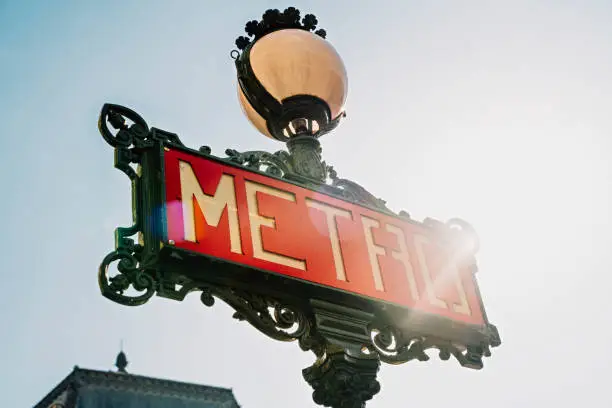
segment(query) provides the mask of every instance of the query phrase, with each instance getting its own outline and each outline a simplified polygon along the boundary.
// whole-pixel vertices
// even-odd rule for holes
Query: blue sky
[[[349,77],[348,116],[338,129],[322,139],[325,159],[343,176],[358,181],[397,210],[406,209],[416,219],[461,217],[471,222],[481,237],[478,278],[490,319],[499,326],[504,343],[478,372],[461,368],[453,361],[431,361],[381,368],[382,391],[368,407],[524,406],[612,406],[607,379],[612,361],[609,293],[612,265],[612,79],[612,6],[606,1],[414,1],[344,2],[300,1],[289,4],[276,1],[0,1],[0,178],[4,191],[0,212],[2,225],[0,335],[3,366],[1,403],[11,407],[30,407],[76,366],[110,370],[122,338],[133,373],[231,387],[243,407],[299,407],[313,407],[308,386],[301,378],[301,369],[313,363],[313,355],[301,352],[296,344],[275,343],[244,323],[232,320],[230,309],[218,303],[212,310],[201,306],[197,294],[181,303],[158,298],[139,308],[125,308],[101,297],[96,280],[97,265],[113,244],[113,228],[130,222],[129,180],[113,168],[113,152],[97,133],[97,115],[104,102],[123,104],[137,110],[150,125],[178,133],[187,146],[209,145],[220,156],[225,148],[275,150],[282,146],[257,134],[242,115],[236,99],[234,66],[229,54],[246,21],[260,16],[267,8],[293,6],[315,14],[345,62]]]

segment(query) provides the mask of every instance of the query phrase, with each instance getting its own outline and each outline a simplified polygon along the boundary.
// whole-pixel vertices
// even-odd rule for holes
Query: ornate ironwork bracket
[[[131,109],[119,105],[104,104],[98,122],[99,131],[106,142],[115,148],[115,167],[127,175],[131,182],[132,190],[132,214],[133,224],[128,227],[118,227],[115,231],[115,249],[103,259],[98,272],[98,281],[102,294],[111,300],[124,305],[135,306],[144,304],[155,294],[159,287],[154,277],[155,257],[145,253],[144,247],[132,237],[142,233],[143,224],[141,194],[141,180],[137,170],[132,165],[141,165],[142,158],[140,153],[142,149],[150,147],[157,141],[168,141],[178,145],[182,145],[177,135],[154,128],[150,129],[144,119]],[[109,267],[117,261],[118,274],[109,278]],[[131,289],[141,293],[134,295],[124,294]]]
[[[305,187],[321,191],[326,193],[382,212],[391,213],[384,200],[379,199],[355,182],[338,177],[333,167],[328,165],[322,160],[320,143],[317,138],[310,136],[299,136],[287,141],[288,151],[283,150],[272,153],[261,151],[253,151],[241,152],[231,149],[225,151],[230,161],[248,168],[304,185]],[[403,217],[409,218],[408,213],[402,211],[399,215]],[[209,147],[203,147],[204,151],[210,153]]]

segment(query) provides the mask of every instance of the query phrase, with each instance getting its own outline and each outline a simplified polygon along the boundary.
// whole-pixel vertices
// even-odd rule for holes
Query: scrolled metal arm
[[[372,344],[368,349],[370,353],[376,353],[382,361],[391,364],[401,364],[414,360],[427,361],[431,358],[424,351],[431,349],[438,349],[440,360],[447,360],[452,356],[458,361],[461,366],[480,370],[483,366],[482,358],[490,355],[490,347],[496,347],[501,343],[495,326],[489,324],[487,340],[479,345],[469,345],[463,349],[449,341],[427,336],[406,336],[399,330],[391,326],[387,326],[380,329],[372,329]]]
[[[150,128],[144,119],[136,112],[126,107],[120,105],[107,103],[102,106],[98,122],[98,129],[104,140],[115,149],[115,167],[127,175],[131,182],[131,187],[133,194],[132,210],[133,224],[128,227],[118,227],[115,231],[115,249],[105,257],[99,267],[98,274],[98,281],[100,289],[103,295],[111,300],[124,305],[135,306],[144,304],[154,295],[159,286],[147,268],[155,263],[155,259],[142,259],[142,246],[135,243],[133,237],[142,231],[141,218],[141,212],[139,200],[141,185],[140,178],[132,166],[141,162],[140,149],[152,145],[155,140],[166,140],[176,144],[182,144],[177,135],[158,129]],[[120,274],[110,277],[109,272],[110,266],[117,261],[117,270]],[[130,296],[123,293],[131,287],[139,292],[145,292],[135,296]]]
[[[153,277],[142,267],[141,263],[138,259],[137,255],[123,249],[119,249],[108,254],[104,259],[99,267],[98,278],[99,285],[103,296],[117,303],[129,306],[137,306],[142,305],[148,301],[155,293],[157,288],[157,283]],[[108,274],[108,269],[113,262],[118,262],[117,268],[120,274],[110,277]],[[123,293],[131,287],[140,292],[145,291],[141,294],[136,296],[128,296]]]
[[[106,103],[108,104],[104,104],[99,117],[98,126],[100,132],[105,141],[113,147],[118,148],[127,148],[133,145],[138,145],[139,142],[145,140],[149,134],[149,128],[145,120],[136,112],[126,107],[119,105]],[[117,131],[116,135],[109,127],[109,123]],[[132,121],[132,125],[126,124],[126,119]]]
[[[271,298],[254,294],[228,287],[208,285],[202,287],[201,300],[203,304],[209,307],[213,306],[215,302],[215,297],[221,299],[235,310],[233,317],[238,320],[247,322],[264,334],[276,340],[283,341],[293,341],[308,337],[312,334],[312,322],[304,311],[294,305],[287,304]]]

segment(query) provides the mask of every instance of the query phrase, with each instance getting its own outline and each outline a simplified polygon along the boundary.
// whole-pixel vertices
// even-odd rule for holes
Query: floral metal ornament
[[[313,32],[325,40],[327,32],[323,29],[316,30],[318,22],[317,18],[312,14],[307,14],[300,20],[300,11],[294,7],[290,7],[281,12],[277,9],[269,9],[263,15],[261,21],[252,20],[245,24],[245,31],[249,37],[241,36],[236,39],[235,43],[238,49],[243,51],[250,45],[265,35],[278,30],[287,29],[299,29]]]

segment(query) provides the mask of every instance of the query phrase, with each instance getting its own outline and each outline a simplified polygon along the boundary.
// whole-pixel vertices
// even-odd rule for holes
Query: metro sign
[[[219,159],[177,146],[168,146],[163,149],[164,222],[167,229],[163,245],[193,257],[229,262],[252,279],[263,284],[270,278],[283,278],[286,290],[302,296],[314,293],[319,297],[383,311],[398,325],[424,329],[429,334],[450,336],[458,340],[474,336],[487,325],[482,303],[474,276],[475,268],[473,249],[460,233],[433,223],[426,224],[372,209]],[[192,278],[224,280],[213,268],[202,267],[192,270]],[[231,275],[226,281],[233,282]]]
[[[463,367],[482,369],[484,356],[490,356],[490,348],[502,344],[495,326],[488,322],[475,278],[477,239],[470,226],[461,220],[417,222],[404,213],[395,214],[378,199],[354,182],[336,177],[336,173],[321,160],[318,140],[306,135],[295,136],[287,144],[289,152],[238,152],[228,148],[226,158],[214,157],[207,146],[195,151],[184,146],[176,134],[149,127],[141,116],[121,105],[104,104],[98,124],[102,138],[114,148],[115,167],[131,179],[133,224],[115,228],[115,248],[104,257],[98,269],[98,283],[103,296],[125,306],[142,306],[155,295],[179,301],[197,291],[203,304],[211,307],[218,298],[235,310],[234,318],[245,321],[270,338],[282,341],[298,341],[301,350],[314,352],[317,361],[302,370],[302,376],[313,389],[312,399],[321,406],[362,406],[381,389],[376,375],[382,362],[398,364],[431,358],[424,351],[437,348],[440,359],[454,357]]]
[[[98,269],[98,284],[104,297],[127,306],[143,305],[155,295],[180,301],[196,290],[205,306],[212,306],[218,298],[235,310],[234,318],[247,321],[265,335],[280,341],[298,340],[301,349],[314,352],[318,360],[301,373],[314,390],[313,398],[319,405],[333,395],[361,389],[365,401],[379,391],[376,375],[381,362],[396,364],[429,358],[425,350],[437,348],[441,359],[453,357],[464,367],[482,369],[482,358],[501,343],[497,329],[488,321],[475,277],[477,241],[472,229],[460,220],[444,223],[428,219],[419,223],[406,215],[396,214],[357,184],[337,177],[313,150],[294,150],[274,153],[226,151],[226,159],[210,155],[210,148],[190,149],[184,146],[176,134],[149,127],[137,113],[120,105],[104,104],[98,126],[103,137],[115,150],[115,167],[130,177],[132,188],[133,224],[115,229],[115,249],[104,257]],[[319,169],[325,169],[320,179],[308,178]],[[295,143],[311,143],[317,140],[295,138]],[[306,163],[313,172],[295,170]],[[350,384],[344,382],[344,373],[352,373]]]

